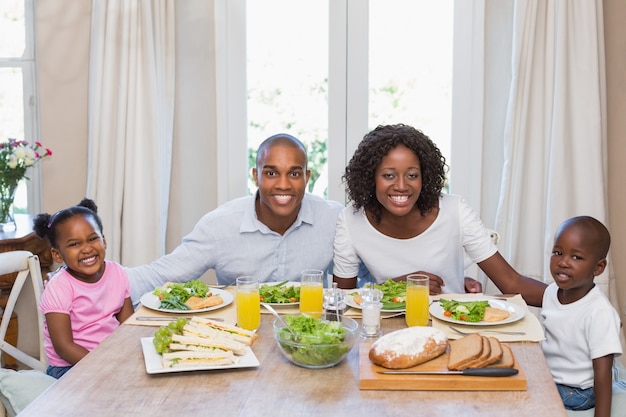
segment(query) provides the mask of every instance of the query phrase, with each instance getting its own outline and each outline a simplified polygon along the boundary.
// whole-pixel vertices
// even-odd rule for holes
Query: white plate
[[[246,346],[244,356],[240,356],[237,364],[229,365],[218,365],[214,366],[204,365],[197,365],[179,366],[163,368],[162,363],[162,357],[156,350],[153,343],[153,337],[143,337],[141,341],[147,373],[150,374],[171,373],[188,371],[209,370],[230,369],[258,367],[260,364],[250,347]]]
[[[297,306],[301,303],[297,302],[292,302],[294,303],[266,303],[269,305],[273,307],[293,306]],[[263,282],[259,284],[260,287],[264,285],[269,285],[269,286],[278,284],[283,281],[278,281],[280,282]],[[285,286],[300,286],[300,282],[295,282],[292,281],[285,283],[284,287]]]
[[[524,317],[525,311],[524,309],[516,304],[501,300],[487,299],[471,300],[464,299],[456,301],[466,302],[473,301],[489,301],[489,306],[501,309],[506,310],[510,313],[509,317],[503,320],[495,322],[486,322],[482,321],[478,322],[467,322],[458,320],[445,316],[443,308],[438,300],[432,303],[429,310],[431,315],[436,318],[444,321],[461,325],[480,326],[490,326],[506,324],[518,321]]]
[[[345,301],[347,305],[353,308],[361,309],[360,305],[354,301],[353,296],[349,294],[356,292],[358,290],[344,290],[345,294]],[[392,313],[397,313],[404,312],[407,310],[403,308],[404,309],[381,309],[381,312]]]
[[[220,309],[232,303],[233,301],[233,296],[229,292],[219,289],[211,288],[211,292],[215,295],[221,296],[223,300],[223,303],[213,306],[200,309],[190,310],[166,309],[160,308],[160,301],[158,297],[151,292],[144,294],[140,299],[141,304],[150,309],[162,312],[180,314],[192,314]]]

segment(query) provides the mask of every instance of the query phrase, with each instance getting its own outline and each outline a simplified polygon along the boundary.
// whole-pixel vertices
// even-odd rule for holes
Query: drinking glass
[[[237,325],[248,330],[255,330],[259,328],[261,319],[260,306],[259,281],[255,278],[250,276],[243,276],[236,279],[236,283],[237,287],[236,294]]]
[[[302,271],[301,275],[300,298],[300,313],[306,315],[318,318],[321,317],[323,310],[323,271],[311,269]]]
[[[405,314],[407,326],[425,326],[428,324],[429,316],[429,278],[427,275],[419,274],[411,274],[407,276],[406,283],[406,314]]]

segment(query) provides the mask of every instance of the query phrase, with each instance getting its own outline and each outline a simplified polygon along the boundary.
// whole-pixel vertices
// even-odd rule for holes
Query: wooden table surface
[[[347,358],[335,368],[311,370],[294,366],[282,356],[272,336],[272,316],[262,314],[262,323],[253,350],[261,364],[259,368],[186,372],[152,375],[146,373],[140,338],[152,336],[156,327],[123,325],[21,413],[19,417],[62,416],[204,416],[208,415],[233,416],[386,416],[534,416],[567,417],[538,343],[511,343],[514,352],[528,378],[528,389],[524,391],[382,391],[359,389],[359,349],[356,345]],[[405,327],[404,317],[382,320],[385,333]]]

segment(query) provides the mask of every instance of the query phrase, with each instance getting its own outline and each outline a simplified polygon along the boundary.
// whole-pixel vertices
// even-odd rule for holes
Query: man
[[[168,281],[183,282],[198,278],[210,269],[214,269],[219,284],[231,284],[240,276],[247,275],[257,277],[261,282],[289,280],[296,281],[300,279],[300,272],[305,269],[329,270],[333,255],[333,242],[337,217],[343,206],[337,202],[326,200],[306,192],[306,186],[311,173],[307,168],[307,151],[301,141],[287,134],[277,134],[266,139],[258,149],[253,176],[258,189],[256,195],[239,198],[226,203],[201,218],[191,233],[184,237],[180,245],[172,252],[149,264],[128,269],[133,303],[137,304],[141,296]]]

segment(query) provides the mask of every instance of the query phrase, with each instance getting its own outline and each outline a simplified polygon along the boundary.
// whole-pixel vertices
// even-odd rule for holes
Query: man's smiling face
[[[253,176],[258,187],[259,201],[257,208],[257,214],[260,220],[274,230],[272,226],[274,223],[291,225],[297,217],[310,175],[310,171],[306,169],[307,167],[306,155],[304,151],[292,143],[277,142],[261,149],[257,163],[257,167],[253,169]]]

